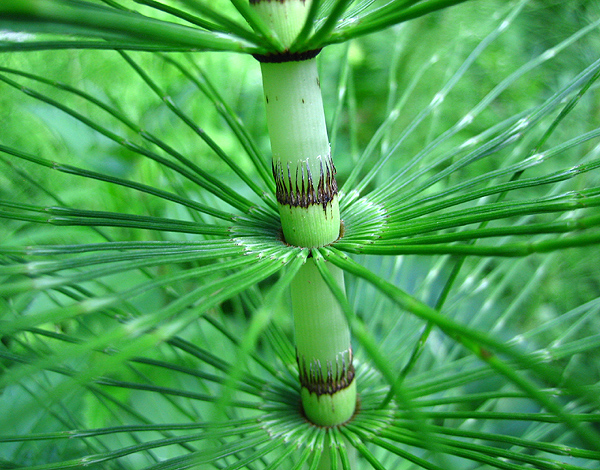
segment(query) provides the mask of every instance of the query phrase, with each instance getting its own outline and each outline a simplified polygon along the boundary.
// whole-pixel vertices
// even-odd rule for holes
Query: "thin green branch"
[[[396,140],[394,144],[383,153],[368,172],[364,175],[364,169],[367,165],[371,165],[374,158],[373,155],[380,144],[387,136],[393,124],[397,121],[415,89],[420,82],[423,76],[438,59],[434,57],[427,61],[410,77],[410,81],[405,85],[405,89],[394,107],[387,113],[385,118],[374,133],[360,156],[353,167],[342,188],[343,192],[347,193],[351,197],[344,198],[344,207],[361,194],[378,172],[375,167],[381,168],[405,139],[427,116],[433,110],[427,109],[422,111]]]
[[[283,388],[279,389],[276,385],[272,384],[269,386],[271,390],[277,389],[289,392],[289,390],[298,390],[298,384],[297,377],[287,377],[282,375],[280,370],[272,363],[268,361],[256,351],[251,351],[249,354],[253,361],[265,370],[273,377],[278,380]],[[206,321],[214,327],[233,344],[236,348],[240,348],[240,342],[230,329],[220,323],[214,317],[206,317]],[[265,328],[262,334],[272,345],[275,341],[273,338],[273,324],[269,323]],[[282,363],[288,366],[296,361],[293,355],[289,358],[292,360]],[[284,344],[288,346],[291,344],[287,340]],[[286,341],[282,339],[281,341]]]
[[[41,208],[41,212],[49,214],[46,219],[46,223],[62,226],[101,226],[122,227],[160,231],[189,233],[227,237],[231,231],[229,227],[158,217],[102,211],[81,210],[58,207]]]
[[[414,398],[416,403],[420,406],[422,402],[426,407],[428,402],[424,401],[424,397],[431,396],[452,390],[459,390],[467,384],[482,382],[493,377],[495,374],[493,370],[482,363],[472,356],[467,356],[460,359],[454,359],[452,362],[445,365],[437,365],[436,370],[436,375],[432,377],[423,372],[419,373],[414,373],[405,379],[405,387],[409,395]],[[439,398],[441,403],[444,404],[444,398]]]
[[[470,139],[459,147],[456,151],[430,164],[437,165],[452,161],[456,155],[486,139],[491,139],[479,148],[474,150],[469,154],[429,179],[411,192],[403,190],[402,195],[405,201],[418,192],[422,191],[452,172],[511,143],[511,139],[520,138],[522,134],[564,102],[570,94],[577,92],[579,87],[586,84],[596,73],[600,65],[600,61],[596,61],[584,70],[561,90],[537,107],[523,114],[518,115],[487,130],[483,134]],[[434,149],[465,127],[502,92],[511,84],[531,70],[554,57],[556,54],[596,29],[600,24],[599,20],[574,34],[558,45],[549,49],[524,65],[496,86],[486,97],[451,128],[430,143],[399,171],[373,192],[371,196],[386,198],[393,188],[395,192],[429,171],[424,169],[412,174],[409,180],[399,184],[403,176]],[[451,86],[459,77],[459,71],[442,90],[438,92],[428,107],[415,120],[410,129],[414,128],[428,113],[442,102]],[[483,48],[506,27],[499,27],[484,40],[478,48]],[[406,130],[388,153],[390,156],[395,152],[406,136]],[[518,10],[517,8],[503,23],[508,25]],[[468,65],[476,50],[460,69]]]
[[[258,195],[260,199],[265,200],[269,203],[273,203],[270,194],[268,194],[268,188],[272,183],[266,189],[259,186],[249,174],[245,171],[230,157],[226,154],[210,136],[194,122],[195,121],[176,105],[172,98],[162,91],[156,83],[129,55],[122,51],[118,51],[126,61],[152,90],[167,106],[173,113],[177,116],[208,145],[211,149],[254,193]]]
[[[165,342],[177,350],[187,354],[196,360],[198,360],[226,374],[227,374],[230,369],[231,365],[227,362],[213,353],[194,344],[180,337],[174,337]],[[256,388],[263,388],[265,384],[263,380],[261,380],[250,374],[244,374],[242,380],[251,387]],[[208,315],[204,320],[209,321]]]
[[[91,247],[76,245],[76,249],[71,250],[72,245],[53,247],[49,249],[9,248],[1,251],[6,253],[17,254],[27,254],[31,256],[52,253],[60,253],[68,255],[86,252],[95,254],[78,257],[73,256],[63,260],[43,260],[0,266],[0,275],[7,275],[22,274],[36,276],[80,268],[86,268],[100,264],[106,265],[115,263],[117,270],[137,269],[143,266],[170,264],[199,261],[216,261],[228,257],[239,257],[244,255],[244,250],[229,240],[219,242],[197,243],[189,245],[182,243],[157,242],[123,243],[108,243],[109,247],[105,247],[101,250]],[[92,279],[91,270],[84,273],[78,272],[72,279],[88,280]],[[127,248],[127,251],[112,253],[103,253],[102,251],[112,250]],[[115,273],[108,270],[107,274]]]
[[[598,196],[598,188],[590,188],[579,192],[570,191],[563,194],[518,201],[491,203],[481,206],[470,207],[440,214],[431,220],[419,219],[413,221],[403,220],[393,220],[380,235],[384,240],[399,239],[457,227],[462,227],[472,224],[514,217],[519,217],[538,214],[555,213],[565,213],[581,209],[597,207],[600,203],[600,196]]]
[[[251,207],[252,203],[243,198],[239,193],[234,191],[218,179],[214,177],[150,132],[141,128],[125,115],[115,108],[87,93],[64,83],[51,80],[41,76],[18,70],[0,67],[0,71],[17,75],[49,85],[80,97],[98,107],[125,125],[146,140],[156,145],[188,168],[199,177],[192,180],[216,196],[233,206],[245,212]],[[9,151],[7,147],[0,146],[1,150],[40,164],[44,160],[15,150]],[[175,61],[163,55],[167,61],[178,65],[179,70],[183,72],[193,81],[198,81],[185,68]],[[155,160],[178,171],[176,167],[161,158]],[[57,169],[74,167],[67,165],[60,165],[52,162],[53,167]],[[221,110],[222,106],[214,101],[217,109]],[[221,112],[226,116],[230,109],[226,108],[227,112]]]
[[[575,217],[565,220],[556,221],[545,223],[533,223],[522,225],[522,224],[507,226],[490,227],[462,230],[453,233],[418,236],[414,238],[389,240],[377,242],[380,246],[395,244],[404,246],[414,244],[418,245],[450,243],[453,242],[475,240],[494,237],[525,236],[544,234],[566,233],[577,232],[581,233],[585,230],[600,226],[600,217],[599,215],[576,218]]]
[[[166,387],[156,385],[122,381],[105,378],[101,378],[94,382],[100,385],[107,387],[111,387],[155,393],[159,396],[170,396],[187,398],[194,401],[199,401],[209,403],[218,403],[220,398],[214,394],[206,393],[201,393],[180,388]],[[257,400],[253,401],[247,401],[235,399],[229,399],[227,404],[234,407],[252,410],[257,410],[262,402],[262,398],[260,390],[252,390],[245,387],[241,387],[240,391],[251,394]],[[222,378],[219,383],[226,382]]]
[[[284,49],[280,40],[274,32],[270,29],[267,26],[261,17],[250,6],[246,0],[230,0],[233,5],[241,15],[253,29],[257,35],[259,39],[262,39],[268,43],[271,52],[275,51],[280,52]]]
[[[290,262],[285,272],[269,291],[265,296],[264,300],[260,308],[255,311],[242,339],[239,343],[237,358],[233,366],[230,370],[221,395],[218,402],[218,410],[223,413],[225,409],[230,403],[232,394],[237,388],[237,384],[247,364],[248,357],[253,357],[259,337],[271,321],[273,314],[283,295],[287,290],[290,284],[301,267],[306,261],[307,254],[306,249],[298,252],[296,258]]]
[[[343,427],[339,429],[343,435],[350,443],[372,466],[376,470],[387,470],[385,466],[380,462],[366,446],[356,433],[352,432],[350,427]]]
[[[193,2],[190,6],[194,9],[214,22],[208,21],[198,16],[190,14],[189,12],[159,2],[154,0],[133,0],[137,3],[149,6],[157,10],[166,12],[189,23],[212,32],[217,32],[226,35],[233,35],[246,40],[250,43],[257,44],[268,48],[270,43],[249,29],[244,25],[226,16],[221,14],[213,7],[209,7],[197,1]]]
[[[458,84],[460,80],[482,54],[502,33],[515,18],[522,8],[523,4],[519,4],[504,18],[502,23],[486,36],[468,56],[456,71],[435,95],[431,101],[412,121],[402,132],[388,151],[382,155],[361,181],[355,188],[359,193],[363,191],[369,183],[398,149],[407,138],[435,109],[439,108],[450,91]],[[430,151],[469,123],[469,119],[464,119],[427,145],[412,159],[403,166],[399,173],[391,176],[383,186],[374,191],[374,195],[381,193],[394,182],[426,156]],[[370,144],[361,158],[361,162],[366,160],[373,149],[376,141],[374,136]],[[431,58],[416,75],[415,79],[439,59]],[[488,104],[491,96],[495,96],[494,92],[499,95],[501,88],[497,88],[488,95],[488,100],[484,99],[478,107],[486,107],[483,103]],[[405,94],[410,93],[417,83],[413,80]],[[468,115],[470,119],[476,115],[473,109]],[[398,105],[402,105],[407,98],[402,98]],[[389,125],[384,121],[384,128]],[[381,137],[385,136],[382,130]],[[399,106],[396,112],[400,112]]]
[[[252,138],[240,119],[219,93],[209,77],[201,67],[190,59],[190,63],[195,70],[197,74],[193,74],[179,62],[168,56],[162,55],[163,59],[174,66],[202,91],[205,96],[209,98],[218,112],[226,121],[249,156],[257,171],[266,186],[270,192],[275,193],[275,187],[271,170],[266,163],[266,159],[259,150],[257,145]],[[270,203],[271,207],[276,208],[275,202],[270,200],[266,201]]]
[[[260,427],[254,418],[249,419],[231,420],[216,423],[210,422],[160,424],[162,423],[138,424],[89,429],[75,429],[64,431],[15,435],[4,435],[0,436],[0,442],[11,442],[34,441],[62,439],[84,439],[92,437],[122,433],[167,431],[180,431],[204,429],[209,430],[236,428],[242,429],[242,432],[253,431]]]
[[[122,147],[151,159],[171,169],[200,186],[205,188],[232,205],[247,211],[249,206],[240,195],[235,196],[230,188],[225,189],[223,183],[215,183],[215,178],[210,177],[207,173],[172,149],[145,131],[138,130],[141,135],[166,150],[191,169],[191,171],[136,144],[116,134],[75,110],[34,90],[23,86],[6,77],[0,75],[0,80],[19,90],[24,93],[44,102],[70,115],[92,129],[107,137]],[[57,169],[55,163],[2,145],[1,150],[32,162]],[[75,167],[64,165],[58,165],[58,169],[68,172],[78,172]],[[119,119],[123,118],[122,122],[126,124],[130,121],[120,114]],[[117,117],[116,111],[114,112],[113,116]],[[100,105],[97,100],[94,104]]]
[[[233,33],[243,38],[253,40],[243,33],[249,32],[240,27],[239,30],[233,29],[229,29],[229,27],[224,27],[223,24],[219,25],[218,22],[213,23],[193,14],[170,5],[153,0],[133,0],[137,3],[151,7],[159,11],[165,12],[175,17],[183,20],[191,24],[212,32]]]
[[[313,32],[314,26],[317,20],[317,16],[322,2],[322,0],[312,0],[303,26],[298,35],[294,41],[289,48],[291,52],[297,52],[301,51],[306,48],[306,44],[312,32]]]
[[[496,448],[478,443],[474,444],[455,439],[443,438],[432,434],[432,442],[424,443],[419,437],[408,430],[394,428],[381,431],[381,437],[410,446],[427,448],[430,446],[443,453],[457,456],[492,466],[492,467],[507,470],[524,470],[533,465],[541,470],[555,470],[558,463],[538,456],[530,456],[526,454]],[[563,468],[570,470],[580,469],[580,467],[572,466],[563,464]],[[523,465],[514,462],[524,463]]]
[[[517,421],[548,423],[563,423],[562,419],[554,414],[541,412],[519,412],[507,411],[503,412],[493,411],[450,411],[422,411],[423,415],[428,419],[448,419],[471,420],[494,420]],[[574,422],[583,423],[595,423],[600,422],[600,414],[596,412],[586,413],[579,413],[569,412],[570,417]],[[407,421],[404,427],[409,427],[410,417],[403,416],[404,412],[397,412],[399,418]],[[598,447],[596,442],[594,447]]]
[[[366,430],[361,427],[353,425],[349,425],[348,430],[353,432],[358,436],[360,436],[363,441],[372,443],[395,454],[408,461],[413,463],[419,467],[429,470],[443,470],[443,468],[420,457],[412,453],[404,448],[387,441],[377,436],[370,433],[370,430]]]
[[[409,244],[403,245],[393,241],[369,245],[355,244],[344,244],[336,245],[340,250],[350,253],[378,255],[428,255],[443,254],[488,257],[522,257],[529,256],[535,253],[545,253],[573,248],[579,248],[597,245],[600,241],[600,231],[576,236],[571,236],[550,240],[544,240],[536,242],[522,242],[506,243],[499,245],[433,244],[429,245]]]
[[[556,183],[567,180],[598,168],[600,160],[593,160],[540,176],[524,179],[520,178],[524,171],[547,162],[552,158],[562,155],[567,151],[600,136],[600,128],[578,136],[540,154],[535,154],[515,164],[485,173],[472,179],[462,181],[457,184],[414,201],[408,203],[400,204],[392,197],[386,208],[388,212],[396,216],[397,220],[413,219],[436,210],[442,209],[474,200],[487,196],[498,194],[500,198],[495,202],[500,202],[509,191]],[[448,198],[451,194],[470,189],[486,182],[490,186],[465,192],[464,194]],[[442,198],[447,198],[440,202],[432,204],[426,204],[425,207],[415,208],[428,202]],[[509,181],[491,184],[495,180],[511,175]]]
[[[123,39],[115,40],[108,42],[101,40],[96,41],[87,39],[75,40],[63,39],[65,40],[31,40],[20,42],[13,42],[5,40],[0,40],[0,53],[15,52],[47,51],[66,50],[123,50],[134,51],[157,52],[188,52],[190,48],[182,46],[174,46],[168,47],[155,44],[148,44],[129,41]]]
[[[281,447],[285,446],[283,438],[273,439],[265,433],[260,436],[250,436],[231,441],[217,449],[211,448],[206,450],[189,453],[183,456],[168,458],[157,464],[147,467],[146,470],[179,470],[183,468],[192,468],[200,465],[213,463],[225,458],[235,452],[241,452],[249,450],[254,450],[258,447],[267,444],[272,445],[273,441]]]
[[[302,44],[302,47],[308,50],[314,49],[322,47],[323,43],[327,42],[328,38],[332,36],[332,32],[335,28],[338,21],[343,15],[353,0],[336,0],[332,8],[331,8],[323,22],[319,27],[308,39],[305,44]]]
[[[85,2],[72,2],[65,0],[32,0],[25,2],[18,0],[4,0],[0,5],[0,15],[5,25],[16,31],[48,32],[49,29],[60,34],[73,34],[79,36],[102,36],[109,44],[113,38],[118,43],[124,38],[131,38],[143,44],[162,45],[168,49],[174,47],[183,47],[195,50],[214,50],[257,53],[263,49],[252,43],[221,32],[214,33],[174,23],[154,19],[138,14]]]
[[[263,260],[259,264],[250,258],[239,258],[227,263],[205,266],[156,279],[127,290],[102,297],[86,299],[74,304],[51,309],[35,314],[20,317],[7,322],[0,323],[0,330],[3,334],[10,335],[22,330],[49,323],[55,323],[81,315],[85,315],[108,308],[124,301],[128,301],[136,296],[164,283],[171,283],[174,278],[192,278],[221,271],[225,272],[237,266],[238,271],[228,276],[219,277],[198,287],[174,300],[169,304],[144,317],[140,317],[135,321],[138,329],[142,331],[154,327],[162,320],[186,310],[190,306],[201,299],[209,306],[218,304],[219,299],[225,300],[256,283],[256,279],[266,277],[278,271],[285,263],[278,260]],[[63,281],[51,278],[46,284],[61,284]],[[128,328],[124,326],[117,328],[122,334],[127,335]],[[187,311],[186,316],[193,314]],[[43,286],[44,280],[39,282]],[[200,304],[196,308],[201,309]],[[238,285],[233,284],[238,281]]]
[[[185,198],[173,193],[162,190],[152,186],[130,180],[69,165],[65,165],[55,162],[44,161],[43,159],[34,157],[16,149],[10,148],[0,144],[0,151],[30,161],[40,164],[64,173],[105,182],[128,188],[158,197],[167,201],[171,201],[194,210],[195,211],[209,215],[221,220],[232,222],[234,217],[233,215],[204,204]]]
[[[563,444],[544,442],[537,440],[524,439],[510,435],[496,434],[488,432],[475,431],[432,425],[427,425],[432,427],[432,432],[448,435],[455,437],[481,441],[495,442],[501,445],[516,446],[525,449],[533,449],[542,452],[550,453],[555,455],[594,460],[600,460],[600,452],[582,449],[569,445]]]
[[[419,358],[425,349],[425,345],[433,328],[434,324],[429,320],[421,333],[417,342],[408,360],[401,371],[396,382],[401,384],[412,370],[415,366]],[[443,287],[434,307],[435,310],[441,312],[444,304],[464,264],[465,258],[461,257],[454,264],[451,272]],[[393,387],[390,387],[388,393],[382,402],[379,408],[386,408],[393,398]]]
[[[367,352],[377,368],[391,385],[393,386],[396,397],[405,409],[412,410],[413,408],[412,404],[401,384],[397,384],[395,379],[396,375],[391,368],[388,360],[383,354],[378,346],[377,341],[367,328],[363,321],[357,317],[340,287],[325,264],[325,258],[332,258],[330,250],[325,248],[312,251],[315,264],[321,275],[340,305],[346,317],[354,336],[360,343]],[[333,264],[344,269],[343,265],[340,265],[334,262]],[[418,415],[414,418],[418,419]]]
[[[506,355],[519,365],[536,374],[545,381],[552,384],[558,385],[557,380],[565,388],[571,390],[574,394],[583,396],[587,400],[596,401],[597,399],[577,385],[568,383],[553,368],[517,351],[514,347],[497,341],[484,333],[466,327],[442,315],[438,312],[385,280],[375,275],[346,256],[333,249],[321,250],[326,259],[346,271],[366,280],[401,308],[409,311],[423,319],[432,322],[439,328],[530,396],[565,423],[592,447],[600,448],[600,438],[594,430],[580,425],[578,421],[573,419],[567,411],[547,394],[500,359],[497,354]],[[397,383],[393,374],[386,378],[390,385]]]
[[[463,3],[468,0],[430,0],[408,8],[397,7],[396,2],[390,2],[389,8],[380,10],[370,18],[370,14],[362,15],[359,21],[348,21],[344,23],[344,26],[332,31],[328,37],[323,38],[322,45],[344,42],[357,37],[373,33],[387,28],[400,23],[424,16],[430,13]]]
[[[283,265],[280,261],[264,262],[258,264],[252,263],[244,270],[191,291],[149,315],[132,320],[82,345],[75,344],[62,347],[61,352],[41,359],[32,364],[12,369],[0,378],[0,384],[5,385],[30,375],[32,370],[55,368],[56,364],[73,357],[74,349],[78,357],[82,354],[111,346],[119,351],[84,371],[80,371],[69,381],[61,383],[52,389],[50,400],[60,400],[78,384],[83,384],[120,366],[124,361],[137,356],[142,352],[171,337],[193,321],[197,321],[198,312],[204,312],[278,271]],[[58,310],[54,309],[41,314],[16,319],[9,324],[1,324],[4,335],[27,327],[26,323],[47,322],[56,322],[74,315],[87,314],[107,307],[121,297],[128,299],[127,293],[121,293],[110,298],[92,299]],[[163,323],[168,318],[173,318],[168,324]],[[44,321],[44,315],[50,319]],[[189,309],[192,304],[195,308]]]

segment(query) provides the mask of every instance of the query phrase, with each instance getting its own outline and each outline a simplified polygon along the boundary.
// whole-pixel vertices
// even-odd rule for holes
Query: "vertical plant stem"
[[[294,316],[295,338],[303,407],[305,415],[311,422],[324,426],[332,426],[340,424],[351,418],[355,410],[356,398],[356,387],[352,362],[352,350],[350,344],[350,333],[346,319],[338,303],[320,274],[312,259],[308,259],[306,264],[301,267],[291,285],[292,305]],[[336,267],[332,273],[343,290],[343,271]]]
[[[260,60],[273,159],[272,164],[284,240],[287,244],[309,248],[317,248],[334,242],[340,235],[340,219],[337,184],[327,131],[316,61],[317,50],[294,53],[288,51],[304,25],[310,8],[310,0],[250,0],[253,6],[265,22],[271,27],[286,50],[277,54],[255,57]],[[356,391],[349,326],[337,300],[321,276],[313,261],[310,257],[296,275],[291,285],[292,305],[294,316],[296,347],[303,408],[306,416],[313,423],[323,426],[335,426],[343,423],[353,416],[356,403]],[[334,266],[333,272],[337,283],[343,290],[343,272]]]
[[[288,244],[313,248],[334,242],[339,236],[340,222],[337,184],[335,178],[335,168],[331,157],[315,57],[308,60],[261,64],[266,104],[268,125],[273,155],[273,171],[276,183],[276,192],[284,237]]]

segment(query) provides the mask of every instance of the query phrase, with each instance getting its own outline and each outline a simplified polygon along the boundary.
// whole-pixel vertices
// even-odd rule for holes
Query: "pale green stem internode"
[[[308,259],[297,274],[291,285],[292,305],[294,316],[295,337],[303,407],[306,417],[313,423],[325,426],[339,425],[351,418],[355,411],[356,399],[356,387],[350,342],[350,333],[346,319],[338,303],[320,274],[312,259]],[[332,273],[343,289],[343,272],[336,268]]]
[[[269,133],[273,158],[273,170],[284,241],[291,245],[314,248],[332,243],[340,237],[340,219],[336,170],[331,156],[316,61],[317,51],[294,53],[284,51],[277,54],[257,57],[261,64]],[[310,257],[297,274],[291,285],[292,305],[294,316],[295,336],[303,410],[307,418],[316,425],[335,426],[344,423],[354,415],[356,403],[356,391],[349,326],[339,305]],[[297,0],[250,0],[255,9],[285,47],[289,47],[303,27],[311,1]],[[344,285],[342,271],[332,266],[331,270],[342,290]]]
[[[267,121],[271,142],[274,174],[284,237],[287,243],[298,246],[316,247],[331,243],[339,237],[340,220],[335,168],[331,157],[315,57],[309,60],[261,64],[267,113]]]

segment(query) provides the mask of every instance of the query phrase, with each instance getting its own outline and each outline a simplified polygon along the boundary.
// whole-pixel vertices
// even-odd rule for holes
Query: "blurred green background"
[[[339,180],[342,185],[358,156],[399,99],[405,104],[379,149],[383,152],[429,103],[468,56],[517,2],[482,0],[467,3],[343,45],[330,46],[320,54],[321,79],[328,123],[337,118],[339,131],[332,137]],[[380,176],[381,181],[448,128],[463,118],[495,85],[542,52],[584,28],[600,15],[600,4],[594,0],[561,1],[536,0],[529,3],[513,24],[486,49],[437,109],[402,143]],[[240,191],[248,191],[202,141],[158,99],[117,53],[110,51],[43,51],[0,55],[0,66],[14,67],[74,86],[116,107],[142,129],[151,132]],[[161,166],[128,151],[68,115],[0,83],[1,142],[43,158],[132,179],[160,187],[170,176]],[[0,198],[42,205],[56,205],[49,193],[60,196],[62,202],[73,207],[175,217],[188,217],[179,206],[142,194],[132,198],[129,190],[101,182],[72,177],[31,164],[19,164],[25,173],[12,170],[13,159],[3,154],[4,170],[0,172]],[[595,30],[572,46],[512,85],[464,130],[435,151],[435,156],[475,136],[491,126],[531,107],[550,95],[600,54],[600,34]],[[269,155],[259,65],[252,57],[226,53],[203,53],[192,56],[172,55],[185,64],[197,63],[239,116],[267,159]],[[149,53],[131,53],[135,60],[192,119],[246,170],[251,171],[251,164],[217,111],[195,85],[164,60]],[[600,281],[596,260],[600,253],[597,247],[556,253],[546,267],[549,272],[529,311],[566,310],[600,294]],[[0,228],[0,243],[10,244],[91,242],[103,240],[89,229],[33,225],[15,221],[4,221]],[[147,145],[138,135],[86,101],[47,86],[40,86],[20,77],[15,79],[25,86],[32,86],[132,142]],[[595,93],[581,102],[548,145],[588,130],[600,121],[600,97]],[[456,177],[467,178],[497,165],[492,158],[467,168]],[[345,93],[346,104],[338,115],[338,96],[345,63],[349,64]],[[523,263],[522,280],[529,279],[540,263],[535,255]],[[208,196],[186,180],[180,190],[202,201]],[[126,231],[126,236],[153,239],[165,236],[143,231]],[[576,157],[595,150],[593,141],[573,151]],[[120,239],[123,229],[102,229]],[[598,184],[598,176],[592,173],[585,177]],[[512,298],[511,286],[507,286],[503,296]],[[555,161],[557,169],[565,167],[565,161]],[[569,278],[560,275],[568,264]]]
[[[398,136],[432,100],[467,57],[508,12],[514,2],[478,0],[343,45],[329,46],[320,56],[321,80],[328,123],[339,122],[338,132],[332,136],[339,181],[342,185],[360,154],[400,98],[405,96],[400,113],[376,152],[385,152]],[[568,1],[532,0],[515,22],[485,51],[435,111],[403,142],[373,184],[373,188],[447,129],[462,119],[495,85],[538,55],[600,17],[600,3],[594,0]],[[187,126],[174,116],[117,53],[108,51],[54,51],[0,54],[0,66],[17,68],[74,86],[117,107],[142,129],[148,130],[251,199],[255,197]],[[188,181],[176,181],[159,165],[130,152],[58,110],[0,83],[0,142],[46,159],[107,173],[159,187],[172,185],[192,198],[211,204],[211,198]],[[532,256],[514,263],[507,281],[485,291],[486,298],[504,306],[523,294],[524,300],[515,304],[524,312],[520,320],[525,327],[536,325],[600,296],[600,247],[590,247],[556,253],[546,258]],[[61,205],[90,209],[179,218],[190,218],[180,207],[141,193],[132,198],[130,190],[105,183],[73,177],[31,164],[18,163],[10,157],[1,154],[0,198],[38,205]],[[600,55],[600,34],[594,30],[574,46],[514,83],[464,130],[436,150],[433,158],[503,120],[524,111],[550,95]],[[269,156],[259,65],[252,57],[225,53],[204,53],[193,56],[173,55],[183,62],[198,64],[237,113],[265,156]],[[253,171],[249,160],[218,112],[188,79],[160,58],[148,53],[131,53],[138,63],[187,114],[248,172]],[[94,230],[3,221],[0,225],[0,243],[7,245],[95,242],[104,241]],[[40,86],[20,77],[14,79],[24,86],[30,86],[67,105],[128,140],[146,146],[139,135],[85,101],[51,87]],[[597,127],[600,120],[600,96],[595,87],[587,100],[582,100],[548,145]],[[115,239],[182,239],[185,235],[158,234],[150,231],[104,228]],[[427,264],[412,258],[407,262],[412,274],[402,282],[414,286],[427,275]],[[498,164],[492,158],[466,168],[454,178],[469,178]],[[600,362],[583,358],[580,373],[595,379],[600,373]],[[572,151],[573,163],[587,152],[598,153],[594,140]],[[120,288],[138,282],[130,273],[106,280]],[[337,115],[340,81],[346,83],[346,104]],[[588,187],[600,184],[597,171],[579,179]],[[103,426],[103,416],[87,416],[89,426]],[[557,169],[566,167],[569,154],[553,163]],[[541,279],[526,292],[523,287],[537,277]],[[148,296],[140,301],[151,305],[157,300]],[[502,152],[493,158],[512,157]],[[490,260],[489,270],[497,261]],[[126,390],[114,393],[136,393]]]
[[[330,46],[320,54],[321,79],[328,122],[338,119],[339,131],[332,137],[339,182],[343,183],[354,162],[391,110],[392,104],[402,97],[404,106],[380,147],[383,152],[426,106],[467,57],[516,2],[482,0],[467,3],[343,45]],[[588,25],[600,15],[600,4],[593,0],[559,1],[531,0],[513,24],[488,47],[439,107],[402,143],[380,176],[381,181],[448,128],[463,118],[494,86],[536,56]],[[76,87],[117,107],[142,129],[150,131],[240,191],[248,192],[241,183],[195,134],[169,111],[116,52],[110,51],[44,51],[0,54],[0,65],[24,70]],[[64,113],[0,83],[1,142],[46,159],[125,177],[158,187],[171,176],[159,165],[133,154]],[[4,170],[0,172],[0,198],[42,205],[57,203],[48,193],[59,195],[64,204],[74,207],[176,217],[187,217],[178,206],[141,194],[132,199],[128,190],[98,181],[83,180],[30,164],[22,164],[23,173],[12,169],[13,160],[3,154]],[[496,123],[526,110],[545,98],[600,55],[600,35],[594,30],[572,47],[514,83],[464,130],[436,150],[436,155],[475,136]],[[259,65],[252,57],[225,53],[204,53],[193,56],[172,55],[186,64],[197,63],[237,113],[265,156],[269,156]],[[160,58],[148,53],[131,53],[137,62],[192,119],[246,170],[252,171],[247,157],[216,110],[192,82]],[[534,296],[539,304],[530,306],[533,312],[548,309],[566,310],[600,294],[597,257],[600,253],[596,247],[555,254],[542,289]],[[90,242],[102,240],[93,231],[79,228],[58,228],[5,220],[0,228],[0,243],[10,244]],[[138,135],[85,101],[51,87],[33,84],[34,88],[88,116],[125,139],[147,146]],[[593,128],[600,119],[600,97],[595,93],[581,102],[548,145]],[[336,115],[340,83],[345,63],[349,63],[345,107]],[[466,168],[457,178],[466,178],[494,167],[494,158]],[[180,190],[202,201],[207,196],[186,180]],[[525,264],[531,267],[522,271],[522,279],[528,279],[540,263],[534,255]],[[156,233],[127,230],[127,237],[156,238]],[[573,151],[578,155],[595,151],[593,141]],[[561,276],[564,265],[570,265],[568,279]],[[26,78],[16,78],[24,87],[32,85]],[[104,230],[117,235],[125,233],[117,228]],[[565,167],[565,161],[555,161],[557,169]],[[597,183],[598,175],[585,175]],[[503,295],[511,297],[509,285]]]

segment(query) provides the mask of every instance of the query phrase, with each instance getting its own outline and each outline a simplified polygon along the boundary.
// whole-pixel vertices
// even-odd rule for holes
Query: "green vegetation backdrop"
[[[334,244],[311,250],[282,243],[259,63],[251,55],[277,51],[278,44],[243,1],[74,1],[4,0],[0,5],[0,422],[0,468],[197,469],[211,468],[472,469],[594,469],[600,466],[600,235],[599,108],[600,8],[596,1],[316,1],[314,28],[295,44],[300,51],[326,46],[317,57],[327,123],[337,173],[344,233]],[[310,255],[338,301],[351,327],[359,400],[356,415],[344,425],[329,428],[311,425],[301,410],[289,284]],[[345,296],[332,279],[332,266],[345,271]],[[315,331],[316,341],[328,341],[328,331]]]

